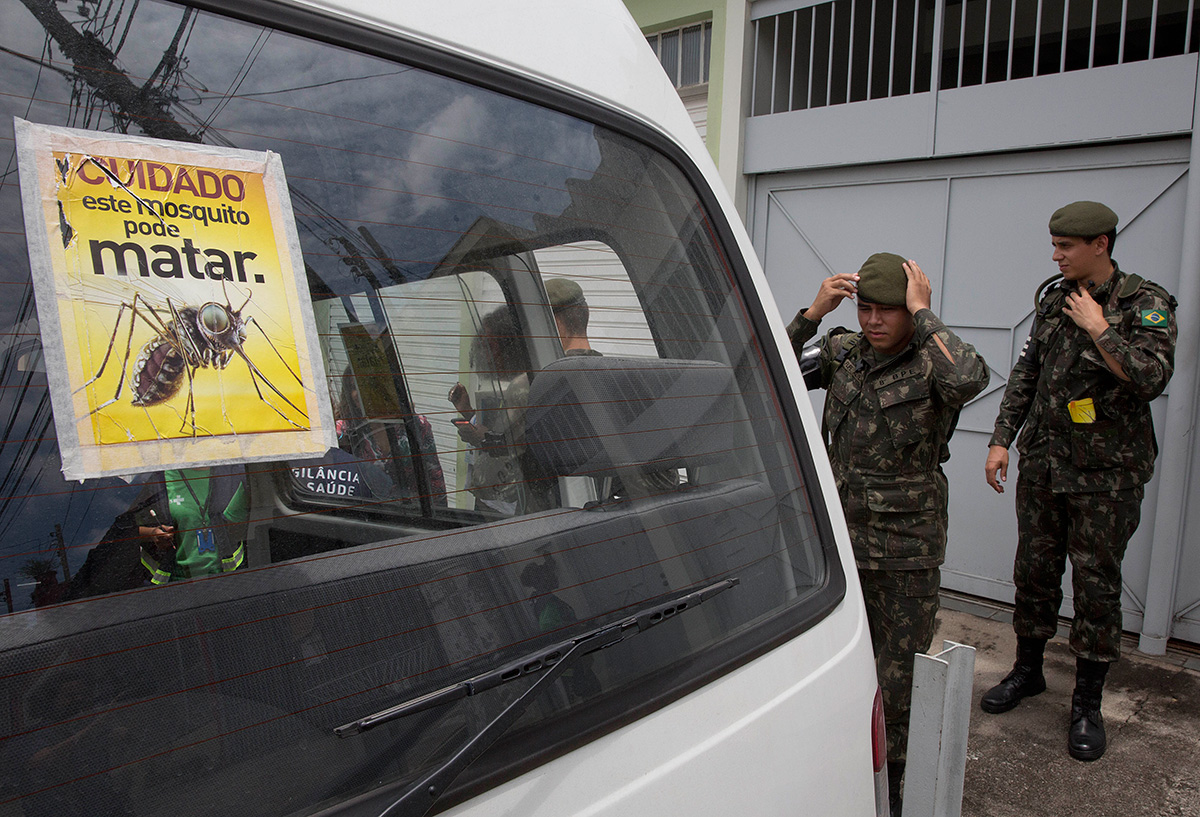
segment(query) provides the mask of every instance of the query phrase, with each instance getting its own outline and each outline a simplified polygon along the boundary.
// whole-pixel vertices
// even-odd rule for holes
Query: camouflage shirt
[[[1058,492],[1089,492],[1122,490],[1143,485],[1152,475],[1157,449],[1149,403],[1163,391],[1173,373],[1176,326],[1173,298],[1160,287],[1122,272],[1114,263],[1114,275],[1091,294],[1102,307],[1109,326],[1096,342],[1062,310],[1071,285],[1060,283],[1050,288],[1040,301],[1031,333],[1010,375],[990,443],[1007,447],[1017,438],[1021,476]],[[1106,365],[1097,345],[1112,355],[1131,380],[1120,380]]]
[[[952,332],[928,308],[914,315],[915,335],[907,348],[894,356],[881,359],[861,333],[839,328],[830,331],[821,341],[820,385],[828,390],[823,415],[823,431],[859,567],[869,569],[909,569],[935,567],[944,560],[948,493],[941,466],[950,456],[948,441],[963,405],[982,391],[989,379],[987,365],[975,349]],[[816,334],[818,324],[798,314],[787,330],[797,355],[805,342]],[[932,338],[938,336],[954,361],[949,360]]]

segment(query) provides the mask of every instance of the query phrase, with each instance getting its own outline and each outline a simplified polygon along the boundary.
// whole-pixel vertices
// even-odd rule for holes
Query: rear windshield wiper
[[[593,629],[573,638],[533,652],[504,666],[442,688],[335,728],[334,733],[341,738],[353,736],[388,722],[471,696],[518,679],[541,673],[540,677],[490,723],[471,738],[444,763],[411,786],[403,796],[383,811],[379,817],[420,817],[426,813],[457,776],[481,755],[517,720],[540,690],[551,683],[581,657],[609,647],[674,617],[689,609],[740,583],[738,578],[728,578],[665,602],[653,605],[610,624]]]

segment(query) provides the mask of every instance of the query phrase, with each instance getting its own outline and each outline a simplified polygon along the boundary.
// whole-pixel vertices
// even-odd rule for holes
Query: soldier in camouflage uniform
[[[899,787],[905,763],[914,656],[928,648],[934,629],[947,532],[947,481],[940,465],[949,458],[948,441],[963,405],[982,391],[989,379],[987,366],[976,350],[949,330],[930,309],[931,285],[917,264],[892,253],[873,254],[856,274],[838,274],[824,280],[813,305],[799,313],[787,329],[797,355],[817,332],[820,320],[844,299],[856,297],[861,332],[835,328],[820,343],[820,386],[827,389],[823,420],[823,431],[850,534],[867,610],[886,717],[889,770],[894,809],[899,807]]]
[[[1041,296],[1031,334],[1010,376],[994,430],[985,467],[985,479],[999,493],[1007,477],[1008,449],[1015,437],[1021,457],[1017,485],[1018,545],[1014,570],[1016,595],[1013,625],[1019,642],[1014,670],[981,698],[981,708],[990,713],[1004,712],[1045,689],[1042,662],[1046,641],[1056,633],[1066,558],[1073,566],[1074,617],[1069,642],[1077,663],[1068,745],[1069,754],[1080,760],[1095,760],[1105,752],[1106,738],[1100,710],[1102,688],[1109,665],[1119,659],[1121,630],[1121,563],[1128,541],[1138,525],[1144,485],[1152,475],[1157,449],[1149,403],[1163,391],[1172,374],[1176,331],[1174,299],[1159,286],[1122,271],[1111,258],[1118,217],[1110,208],[1096,202],[1076,202],[1055,212],[1049,224],[1054,254],[1063,278]]]

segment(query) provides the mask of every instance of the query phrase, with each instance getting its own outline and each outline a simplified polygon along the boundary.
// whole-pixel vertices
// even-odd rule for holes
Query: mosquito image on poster
[[[97,320],[100,329],[113,326],[106,343],[91,333],[87,347],[82,349],[85,371],[100,358],[94,375],[77,390],[86,392],[97,443],[137,440],[135,428],[145,422],[157,437],[204,436],[308,428],[308,418],[293,338],[277,337],[278,345],[253,313],[253,293],[238,293],[239,302],[234,304],[228,283],[219,289],[220,299],[194,304],[161,292],[133,290],[131,299],[84,297],[85,311],[98,318],[105,313],[101,305],[117,306],[114,318]]]
[[[18,128],[23,207],[44,241],[30,257],[48,364],[47,371],[65,475],[127,474],[188,463],[205,464],[317,455],[333,444],[332,415],[323,376],[306,277],[280,156],[112,134],[103,135],[27,123]]]

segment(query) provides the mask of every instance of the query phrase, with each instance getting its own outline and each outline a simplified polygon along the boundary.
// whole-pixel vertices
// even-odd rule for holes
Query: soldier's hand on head
[[[1002,483],[1007,481],[1007,473],[1009,462],[1009,453],[1006,447],[999,445],[990,445],[985,465],[985,478],[988,484],[998,493],[1004,493],[1004,488]]]
[[[819,321],[836,307],[843,300],[847,298],[853,299],[857,291],[857,283],[860,276],[856,273],[840,273],[823,279],[814,303],[804,311],[805,317],[813,321]]]
[[[903,264],[907,279],[906,298],[906,307],[911,314],[915,314],[922,309],[930,308],[932,288],[929,280],[916,262],[910,259]]]
[[[1088,332],[1093,339],[1098,338],[1108,327],[1108,323],[1103,313],[1103,309],[1100,304],[1093,299],[1089,291],[1083,286],[1067,294],[1063,312],[1078,326]]]

